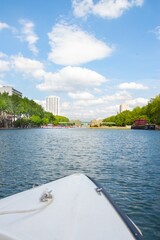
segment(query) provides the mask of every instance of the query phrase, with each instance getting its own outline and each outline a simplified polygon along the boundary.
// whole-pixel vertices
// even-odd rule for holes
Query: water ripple
[[[57,130],[41,129],[0,131],[0,197],[2,198],[21,191],[31,188],[33,184],[42,184],[76,172],[83,172],[101,183],[127,215],[140,227],[144,235],[144,239],[148,240],[152,239],[156,240],[160,239],[160,189],[159,185],[160,181],[160,153],[159,149],[160,143],[160,131],[131,131],[79,129],[61,129]]]

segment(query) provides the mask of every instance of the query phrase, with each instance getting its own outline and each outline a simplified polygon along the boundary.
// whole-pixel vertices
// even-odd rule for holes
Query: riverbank
[[[0,128],[0,130],[22,130],[37,129],[60,129],[77,128],[82,129],[80,128],[84,129],[84,128],[89,129],[93,129],[108,130],[134,130],[130,128],[132,127],[130,126],[123,127],[117,126],[111,126],[113,127],[105,126],[97,127],[93,127],[87,126],[89,127],[82,127],[84,126],[80,127],[56,127],[56,126],[51,128],[47,127],[42,127],[26,128]],[[156,126],[155,130],[159,130],[160,132],[160,127],[158,127]]]
[[[137,127],[138,128],[133,128],[130,126],[121,127],[119,126],[110,126],[112,127],[107,126],[95,127],[89,127],[87,128],[96,129],[101,129],[105,130],[103,129],[110,130],[156,130],[160,131],[160,125],[156,125],[155,128],[151,129],[153,128],[144,128],[143,125],[141,129],[141,126]]]
[[[28,128],[22,128],[18,127],[20,128],[16,128],[12,127],[14,128],[0,128],[0,130],[23,130],[36,129],[40,129],[40,127]]]
[[[46,127],[45,126],[41,127],[27,128],[0,128],[0,130],[22,130],[26,129],[24,130],[31,129],[54,129],[61,128],[59,129],[64,128],[62,129],[71,128],[83,128],[85,127],[61,127],[56,126],[52,127]],[[115,127],[117,126],[109,127],[105,126],[99,127],[92,127],[88,126],[90,127],[86,127],[85,128],[92,129],[100,129],[115,130],[113,129],[118,130],[116,129],[121,130],[129,130],[132,128],[130,127]]]
[[[103,129],[110,130],[131,130],[131,127],[130,126],[124,127],[114,126],[110,127],[106,126],[102,126],[100,127],[90,127],[88,128],[95,129],[100,129],[105,130]]]

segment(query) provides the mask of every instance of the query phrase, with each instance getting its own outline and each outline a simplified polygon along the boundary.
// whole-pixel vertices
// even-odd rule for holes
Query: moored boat
[[[127,240],[142,239],[142,234],[136,226],[116,205],[108,194],[98,184],[88,177],[83,174],[74,174],[60,179],[20,193],[11,196],[0,200],[0,240],[58,240],[104,240],[108,239],[113,240]]]

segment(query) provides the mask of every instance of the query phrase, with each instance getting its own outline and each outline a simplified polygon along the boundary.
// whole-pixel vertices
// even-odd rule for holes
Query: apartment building
[[[22,93],[19,91],[10,86],[4,86],[0,87],[0,93],[8,93],[10,97],[11,96],[14,94],[20,96],[18,97],[22,97]]]
[[[53,113],[53,115],[59,115],[60,109],[60,98],[56,96],[50,96],[46,98],[46,111],[49,112]]]

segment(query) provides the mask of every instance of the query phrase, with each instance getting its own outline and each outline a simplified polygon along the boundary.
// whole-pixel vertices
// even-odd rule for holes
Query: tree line
[[[131,125],[133,124],[135,120],[142,119],[148,120],[146,121],[151,124],[155,124],[160,125],[160,95],[159,95],[154,98],[152,98],[146,106],[142,107],[136,107],[131,111],[127,110],[120,113],[115,116],[111,116],[104,119],[102,125],[111,125],[122,126]]]
[[[35,127],[49,124],[58,125],[60,121],[61,122],[69,122],[68,118],[64,116],[56,116],[49,112],[44,111],[44,110],[41,105],[37,104],[35,101],[27,99],[26,97],[22,98],[17,95],[14,95],[10,96],[6,93],[1,94],[0,92],[0,126],[1,128],[14,127],[19,127],[23,128],[26,127]]]

